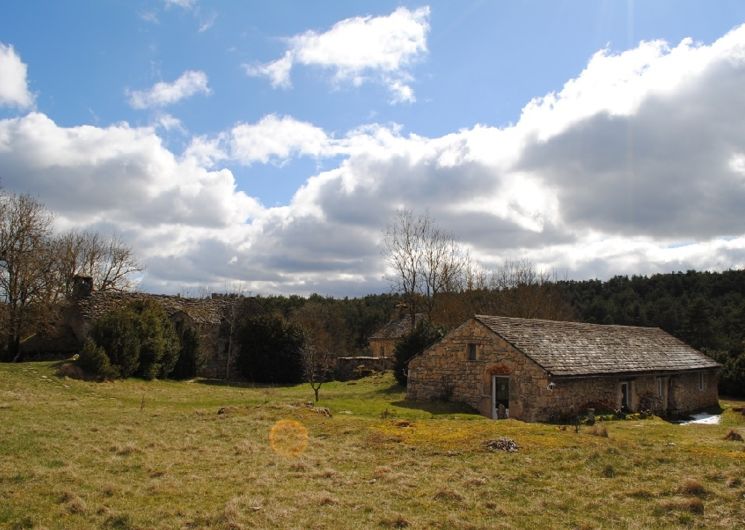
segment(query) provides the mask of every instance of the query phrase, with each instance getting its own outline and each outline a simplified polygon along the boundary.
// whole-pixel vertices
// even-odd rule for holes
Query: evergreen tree
[[[394,375],[396,379],[402,386],[406,386],[408,378],[408,363],[414,356],[419,354],[442,338],[442,332],[423,320],[416,326],[412,332],[405,336],[397,343],[394,353],[395,358],[394,371]]]
[[[242,318],[237,324],[236,339],[238,346],[237,366],[242,376],[251,381],[261,383],[302,383],[304,369],[302,351],[304,343],[303,335],[300,329],[287,323],[281,316],[266,314]]]

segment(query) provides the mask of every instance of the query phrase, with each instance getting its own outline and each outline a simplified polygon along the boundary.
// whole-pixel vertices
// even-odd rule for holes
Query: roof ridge
[[[500,315],[494,315],[474,314],[473,317],[479,320],[483,318],[495,318],[531,322],[542,322],[554,324],[564,324],[582,326],[594,326],[606,328],[614,327],[619,328],[643,329],[650,330],[660,330],[664,332],[659,326],[645,326],[622,324],[604,324],[578,321],[558,320],[520,317],[515,317]]]

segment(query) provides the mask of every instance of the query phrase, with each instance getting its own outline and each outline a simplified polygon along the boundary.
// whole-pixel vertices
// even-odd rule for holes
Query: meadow
[[[318,408],[307,406],[314,393],[307,384],[289,387],[233,386],[198,380],[187,382],[129,380],[100,383],[57,377],[55,363],[0,364],[0,528],[128,529],[371,528],[745,528],[745,443],[724,438],[732,430],[745,436],[745,415],[732,409],[745,406],[744,402],[722,401],[724,409],[721,425],[677,425],[658,419],[608,421],[576,431],[572,426],[489,420],[451,403],[425,405],[406,402],[404,392],[388,374],[357,381],[324,384]],[[505,436],[520,446],[516,452],[492,450],[489,443]]]

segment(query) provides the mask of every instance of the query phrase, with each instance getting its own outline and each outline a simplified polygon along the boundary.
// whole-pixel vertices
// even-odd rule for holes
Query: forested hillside
[[[714,357],[725,365],[721,387],[722,392],[734,395],[745,395],[745,355],[743,351],[745,332],[745,270],[731,270],[722,272],[702,272],[692,271],[648,276],[616,276],[604,282],[598,280],[558,282],[567,300],[575,310],[577,320],[596,323],[650,326],[657,326]]]

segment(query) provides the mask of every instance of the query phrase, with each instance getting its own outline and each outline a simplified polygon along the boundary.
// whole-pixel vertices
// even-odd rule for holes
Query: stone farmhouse
[[[73,337],[77,350],[89,334],[95,320],[107,313],[136,301],[153,300],[161,305],[175,325],[190,325],[198,332],[200,346],[206,358],[206,362],[197,375],[202,377],[223,379],[235,375],[234,367],[228,367],[228,351],[230,347],[230,321],[234,305],[237,299],[233,297],[213,294],[211,298],[191,298],[135,292],[105,291],[96,291],[92,289],[92,282],[90,278],[80,276],[75,278],[73,296],[63,311],[62,324],[65,333]]]
[[[402,310],[396,318],[391,320],[379,329],[368,338],[368,342],[371,353],[373,357],[393,358],[396,344],[403,337],[411,331],[411,317]],[[427,316],[423,313],[416,313],[414,325],[415,326],[424,321]]]
[[[476,315],[447,335],[439,342],[409,361],[407,398],[413,400],[447,399],[471,405],[484,415],[495,419],[508,417],[529,421],[545,421],[566,419],[585,413],[587,409],[636,411],[649,410],[662,415],[680,415],[718,405],[717,383],[720,364],[658,328],[607,325]]]

